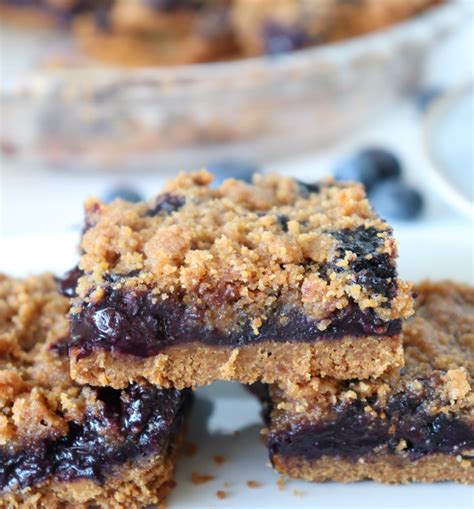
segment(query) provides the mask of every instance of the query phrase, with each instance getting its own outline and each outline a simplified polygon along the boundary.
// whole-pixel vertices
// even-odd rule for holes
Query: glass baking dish
[[[333,44],[319,46],[284,55],[168,68],[118,69],[93,66],[27,72],[15,78],[3,79],[1,90],[2,121],[0,127],[0,151],[15,162],[36,164],[74,171],[167,170],[196,168],[216,159],[237,157],[267,162],[328,143],[360,125],[416,86],[422,74],[423,63],[435,43],[455,29],[473,11],[468,2],[455,1],[431,9],[418,16],[384,30]]]

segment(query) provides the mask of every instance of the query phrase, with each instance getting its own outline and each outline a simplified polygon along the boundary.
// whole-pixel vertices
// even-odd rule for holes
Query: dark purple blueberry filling
[[[288,457],[303,457],[309,459],[317,459],[323,456],[337,456],[356,460],[381,446],[380,452],[395,453],[401,440],[406,442],[406,451],[411,459],[416,459],[432,453],[461,454],[463,450],[471,450],[474,446],[474,431],[470,425],[461,419],[444,414],[430,415],[424,411],[421,400],[414,408],[407,408],[403,401],[403,397],[394,396],[386,411],[387,419],[376,419],[365,412],[363,402],[359,401],[338,410],[332,419],[314,424],[296,425],[288,430],[271,432],[267,441],[271,458],[277,454]]]
[[[76,296],[76,289],[79,278],[83,276],[84,272],[77,265],[63,275],[65,276],[58,280],[59,287],[59,291],[63,296],[71,298]]]
[[[50,350],[55,351],[59,357],[65,357],[69,354],[68,353],[70,341],[69,335],[65,337],[61,338],[54,343],[50,345]]]
[[[104,408],[99,412],[90,412],[82,423],[70,422],[69,433],[57,441],[46,441],[28,446],[20,451],[9,450],[9,445],[0,450],[0,486],[4,492],[17,486],[22,489],[40,482],[52,476],[59,481],[71,481],[77,479],[88,479],[102,484],[112,468],[127,461],[152,455],[164,454],[183,424],[184,414],[189,403],[190,395],[185,391],[181,392],[173,389],[160,389],[150,385],[132,385],[123,391],[108,388],[96,389],[98,398],[104,402]]]
[[[151,207],[147,213],[147,215],[152,216],[156,216],[162,214],[166,215],[176,211],[180,209],[185,203],[185,198],[181,196],[170,193],[165,193],[158,196],[155,204]]]
[[[355,274],[355,282],[365,288],[391,299],[396,295],[397,287],[397,272],[393,263],[388,254],[377,252],[383,246],[384,240],[378,236],[379,231],[372,227],[366,228],[362,225],[354,229],[343,229],[332,232],[332,235],[338,240],[339,260],[345,257],[345,251],[351,251],[357,255],[357,259],[349,264],[348,269]],[[338,271],[348,270],[334,264],[330,265],[331,270]]]
[[[318,322],[310,319],[300,310],[282,306],[275,308],[261,328],[258,335],[254,333],[249,320],[234,329],[220,329],[207,325],[204,320],[203,311],[171,298],[164,300],[155,300],[152,294],[125,292],[109,288],[105,290],[105,296],[100,303],[85,303],[80,313],[71,316],[71,347],[79,349],[79,357],[86,357],[96,350],[100,349],[128,354],[143,358],[154,355],[170,346],[192,342],[199,342],[212,345],[231,346],[239,346],[266,341],[282,341],[313,342],[318,340],[339,338],[346,335],[357,336],[393,336],[401,331],[401,320],[385,322],[379,319],[371,309],[362,310],[354,303],[330,316],[332,322],[326,330],[322,331],[317,328]]]

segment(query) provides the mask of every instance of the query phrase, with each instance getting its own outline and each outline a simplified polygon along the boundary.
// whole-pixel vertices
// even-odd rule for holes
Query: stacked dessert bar
[[[93,200],[88,203],[80,263],[65,282],[65,292],[72,296],[70,357],[73,377],[81,382],[119,387],[144,379],[155,384],[180,388],[210,383],[216,379],[272,383],[289,379],[307,381],[316,376],[329,376],[339,379],[363,378],[380,375],[403,364],[401,321],[413,312],[410,286],[398,280],[395,267],[396,247],[389,226],[372,212],[361,185],[326,182],[310,186],[285,177],[257,177],[253,185],[230,179],[217,189],[211,187],[212,176],[204,171],[192,174],[182,174],[167,184],[165,191],[149,203],[133,204],[119,200],[109,205]]]
[[[412,286],[397,279],[396,263],[397,251],[391,228],[372,211],[360,184],[340,184],[328,180],[313,186],[275,175],[254,177],[254,185],[232,179],[213,189],[210,173],[179,174],[154,200],[142,204],[88,202],[80,263],[63,285],[72,298],[70,355],[72,376],[79,382],[118,388],[141,381],[179,389],[223,380],[270,383],[267,439],[273,464],[281,472],[306,479],[347,481],[370,478],[385,482],[453,480],[473,483],[472,455],[474,447],[471,386],[472,358],[464,359],[461,351],[473,356],[474,300],[472,289],[446,284],[419,287],[418,312],[402,332],[402,322],[413,314]]]
[[[448,282],[419,284],[415,289],[417,296],[415,315],[409,319],[404,331],[405,368],[377,379],[361,380],[340,380],[316,378],[307,384],[288,383],[271,387],[267,398],[267,441],[272,461],[277,470],[290,476],[317,481],[333,480],[345,482],[367,479],[391,483],[447,481],[474,483],[474,424],[472,378],[474,371],[474,288]]]
[[[414,317],[412,287],[396,277],[396,246],[390,227],[372,212],[361,185],[326,181],[311,185],[275,175],[255,177],[254,185],[231,179],[215,189],[209,172],[179,174],[153,201],[135,204],[118,200],[108,205],[93,199],[87,203],[79,264],[61,282],[61,296],[55,278],[48,274],[23,280],[0,277],[0,506],[15,507],[136,507],[161,501],[171,487],[173,467],[189,402],[189,388],[219,380],[268,383],[266,437],[273,465],[282,473],[303,479],[349,481],[369,478],[385,482],[454,480],[474,483],[472,463],[474,445],[471,380],[474,364],[474,289],[451,283],[419,285]]]
[[[138,509],[145,505],[162,501],[173,485],[172,478],[176,456],[183,432],[183,422],[189,406],[189,393],[171,389],[164,389],[148,384],[130,385],[120,390],[76,384],[70,377],[67,354],[69,301],[58,293],[57,282],[50,273],[21,280],[0,276],[0,508],[82,508],[97,507]]]

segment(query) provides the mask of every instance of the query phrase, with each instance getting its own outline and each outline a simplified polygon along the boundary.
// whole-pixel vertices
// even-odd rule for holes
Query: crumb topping
[[[119,200],[107,205],[95,199],[87,201],[85,229],[82,239],[80,267],[84,272],[77,285],[77,300],[73,312],[79,312],[83,303],[102,301],[106,287],[135,293],[150,292],[161,300],[176,299],[203,314],[209,325],[227,329],[237,322],[250,320],[256,335],[267,318],[268,311],[278,306],[303,308],[307,316],[319,321],[318,326],[323,330],[330,326],[330,314],[355,302],[362,310],[373,309],[379,318],[385,321],[408,317],[413,311],[409,285],[398,280],[395,265],[397,251],[390,227],[372,212],[361,185],[355,184],[337,184],[330,180],[317,185],[305,185],[293,179],[276,175],[256,176],[253,185],[230,179],[217,188],[210,187],[213,176],[205,170],[193,173],[183,173],[167,183],[162,194],[147,203],[133,204]]]
[[[0,446],[16,441],[33,440],[48,438],[56,439],[66,434],[68,430],[67,421],[72,419],[80,422],[86,405],[93,407],[96,403],[94,394],[86,389],[82,389],[70,380],[68,359],[55,347],[68,336],[68,322],[66,316],[69,308],[68,300],[57,293],[57,285],[51,273],[22,280],[12,279],[0,274]]]

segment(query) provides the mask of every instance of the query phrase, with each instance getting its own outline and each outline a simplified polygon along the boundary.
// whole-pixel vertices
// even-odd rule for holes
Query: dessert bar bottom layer
[[[162,502],[174,486],[172,478],[179,450],[183,439],[184,431],[180,431],[163,455],[149,457],[140,462],[132,461],[122,465],[107,477],[102,484],[86,479],[79,479],[68,481],[49,480],[21,491],[13,491],[2,495],[0,502],[0,507],[16,508],[61,509],[65,507],[73,507],[77,509],[87,509],[91,507],[101,507],[113,509],[139,509],[150,504],[157,504]]]
[[[151,383],[166,387],[182,388],[209,384],[215,380],[234,380],[249,384],[259,380],[269,383],[290,379],[305,381],[316,375],[344,379],[374,377],[380,376],[391,368],[403,366],[403,356],[400,337],[380,337],[325,339],[312,343],[290,342],[264,342],[240,347],[214,346],[196,342],[170,347],[157,355],[145,358],[103,350],[97,350],[83,358],[73,347],[70,353],[72,358],[71,371],[73,377],[81,383],[118,388],[125,387],[132,381],[147,379]]]
[[[290,477],[319,482],[326,481],[351,482],[369,479],[384,483],[434,482],[441,481],[452,481],[472,484],[474,480],[474,472],[469,461],[458,457],[439,453],[427,456],[414,460],[389,454],[367,457],[356,461],[338,457],[324,457],[313,459],[301,457],[287,457],[280,455],[274,455],[273,460],[274,466],[277,471]]]

